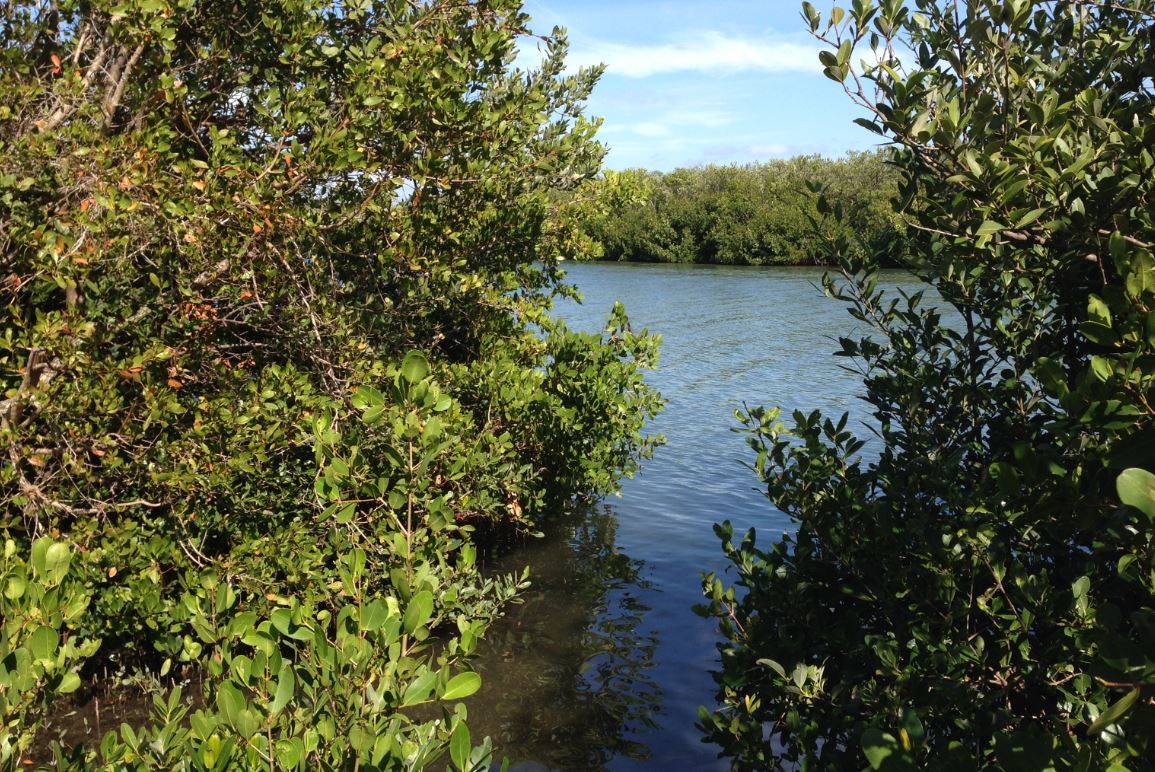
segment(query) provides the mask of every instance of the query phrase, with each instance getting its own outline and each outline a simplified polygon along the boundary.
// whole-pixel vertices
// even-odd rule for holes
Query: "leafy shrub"
[[[25,558],[14,540],[6,539],[0,561],[0,687],[0,766],[15,767],[32,744],[45,716],[56,696],[74,693],[81,685],[78,667],[98,650],[101,641],[79,638],[73,630],[89,604],[90,595],[71,569],[73,554],[68,545],[47,537],[42,537],[33,542]]]
[[[278,597],[276,607],[263,618],[251,610],[237,612],[233,605],[237,596],[230,586],[207,577],[204,585],[214,598],[207,608],[198,603],[191,621],[201,642],[212,647],[201,688],[203,708],[190,711],[179,688],[154,699],[153,724],[137,730],[126,725],[104,737],[100,747],[100,763],[139,769],[167,768],[186,763],[197,769],[342,768],[353,764],[372,769],[425,768],[448,752],[456,770],[489,769],[489,743],[472,747],[463,706],[435,721],[411,715],[419,706],[458,700],[475,692],[482,682],[478,674],[453,668],[458,657],[469,653],[485,625],[460,618],[455,636],[438,641],[439,654],[431,656],[431,631],[443,613],[436,610],[434,593],[422,588],[403,602],[394,596],[370,596],[372,562],[364,550],[351,550],[338,567],[341,603]]]
[[[640,380],[655,345],[643,336],[579,336],[548,320],[553,297],[565,290],[559,262],[580,239],[556,197],[595,175],[603,152],[581,110],[599,71],[564,72],[564,35],[537,36],[549,54],[537,72],[512,70],[517,43],[533,34],[517,0],[457,3],[175,0],[15,2],[0,8],[0,431],[0,523],[19,553],[47,534],[72,545],[74,568],[91,595],[88,613],[70,620],[80,638],[103,640],[99,663],[184,675],[211,671],[216,658],[254,657],[251,643],[227,638],[236,618],[274,624],[286,602],[332,615],[327,635],[368,640],[344,623],[340,568],[351,555],[365,555],[366,597],[393,598],[401,611],[430,594],[432,632],[475,640],[521,580],[481,578],[475,563],[474,528],[529,529],[551,503],[611,488],[649,447],[639,430],[660,401]],[[355,666],[421,680],[433,667],[387,645]],[[332,711],[348,711],[373,732],[404,718],[392,696],[378,715],[350,696]],[[144,745],[124,735],[123,758],[175,759],[175,735],[150,734]],[[218,762],[272,753],[221,712],[237,743],[213,750]],[[277,635],[278,655],[304,679],[319,666],[319,639],[306,651]],[[414,723],[405,732],[436,749],[455,731],[457,751],[468,744],[455,724]],[[306,722],[254,705],[261,728],[298,738]],[[196,609],[211,597],[227,613],[205,621]],[[235,687],[251,702],[261,684],[246,681]],[[359,744],[332,751],[378,758]],[[188,742],[217,742],[194,728]],[[68,757],[91,761],[90,747]]]
[[[849,239],[833,239],[829,254],[842,260],[844,277],[826,285],[874,335],[842,340],[840,353],[860,367],[880,446],[876,457],[842,421],[798,413],[789,427],[774,410],[753,409],[741,416],[771,500],[798,523],[797,533],[760,548],[752,531],[736,542],[728,525],[718,527],[738,574],[737,588],[708,577],[709,612],[723,629],[720,711],[703,713],[702,726],[740,768],[763,768],[783,760],[830,768],[939,769],[1150,768],[1155,734],[1155,591],[1152,511],[1155,267],[1152,199],[1152,3],[948,3],[886,1],[833,10],[825,23],[810,3],[803,6],[813,32],[829,45],[822,64],[872,116],[861,123],[895,142],[909,237],[902,259],[943,298],[933,304],[918,294],[887,297],[876,287],[875,261],[857,259]],[[878,63],[854,69],[853,50],[864,45],[882,53]],[[895,53],[901,41],[912,50],[905,68]]]

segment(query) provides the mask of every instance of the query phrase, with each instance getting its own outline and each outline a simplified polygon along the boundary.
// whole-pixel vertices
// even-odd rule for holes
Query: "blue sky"
[[[534,28],[545,33],[555,25],[568,28],[571,48],[568,60],[572,65],[606,63],[607,70],[589,103],[589,113],[606,119],[599,137],[610,149],[605,165],[611,169],[638,167],[659,170],[710,163],[742,163],[814,153],[835,157],[874,146],[878,137],[851,123],[860,114],[837,85],[823,76],[817,58],[818,46],[804,27],[796,0],[733,0],[709,2],[686,0],[525,0]]]

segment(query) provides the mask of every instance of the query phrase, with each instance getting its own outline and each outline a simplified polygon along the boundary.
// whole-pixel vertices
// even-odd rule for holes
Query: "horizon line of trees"
[[[637,168],[607,173],[593,183],[595,205],[584,213],[582,228],[594,243],[596,260],[616,261],[756,265],[802,265],[825,264],[820,244],[827,238],[854,235],[875,252],[903,232],[903,222],[888,203],[898,192],[898,174],[888,163],[888,151],[851,152],[836,160],[812,154],[745,164],[705,165],[660,172]],[[819,211],[820,192],[837,210]]]

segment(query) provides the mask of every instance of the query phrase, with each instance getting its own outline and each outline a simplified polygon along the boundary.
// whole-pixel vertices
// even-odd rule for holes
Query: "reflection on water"
[[[469,709],[476,736],[492,735],[498,750],[526,769],[593,770],[727,770],[695,726],[698,707],[715,705],[718,634],[712,621],[695,616],[691,608],[701,600],[700,574],[729,570],[711,525],[729,518],[738,532],[757,526],[764,543],[793,525],[767,502],[754,474],[743,464],[753,455],[735,428],[734,410],[746,405],[781,405],[785,411],[819,409],[832,416],[850,410],[852,430],[864,416],[860,376],[839,366],[837,338],[863,332],[840,303],[822,297],[821,270],[666,265],[578,264],[568,267],[570,280],[586,295],[585,305],[562,304],[557,311],[576,329],[599,331],[614,300],[624,301],[635,329],[648,328],[664,336],[660,367],[646,379],[666,397],[667,407],[650,428],[669,439],[636,479],[625,481],[621,498],[558,525],[545,525],[552,535],[509,557],[505,571],[531,563],[534,585],[525,603],[491,629],[490,649],[478,664],[487,683]],[[889,282],[919,289],[909,276],[895,272]]]
[[[641,598],[653,585],[642,577],[642,562],[617,551],[617,518],[611,507],[600,505],[580,509],[551,524],[549,537],[529,542],[496,570],[514,570],[529,562],[534,585],[489,634],[476,665],[487,686],[468,703],[474,736],[491,735],[501,755],[558,769],[600,770],[613,756],[643,761],[651,755],[645,744],[629,738],[631,734],[655,726],[654,716],[661,703],[661,691],[650,672],[658,637],[642,624],[649,608]]]

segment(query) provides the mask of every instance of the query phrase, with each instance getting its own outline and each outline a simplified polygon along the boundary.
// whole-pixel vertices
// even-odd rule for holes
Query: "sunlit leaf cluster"
[[[34,556],[46,537],[68,552],[87,612],[29,633],[54,667],[23,678],[1,741],[24,749],[45,718],[49,698],[102,674],[140,670],[162,679],[201,678],[206,713],[171,698],[158,699],[153,727],[138,727],[64,754],[70,762],[168,767],[186,755],[208,770],[240,765],[419,767],[446,754],[458,768],[484,768],[489,751],[476,751],[460,714],[432,706],[419,719],[401,711],[414,704],[453,700],[476,687],[463,662],[523,579],[479,575],[478,536],[530,530],[545,513],[577,496],[606,492],[653,446],[640,430],[661,401],[640,379],[656,357],[656,339],[633,332],[618,309],[603,334],[576,334],[548,315],[563,278],[557,264],[580,241],[559,211],[558,197],[596,174],[603,152],[582,109],[598,70],[566,71],[564,33],[537,34],[517,0],[278,0],[269,4],[220,0],[28,1],[0,4],[0,522],[16,556]],[[45,644],[52,635],[103,642],[86,664]],[[514,69],[518,49],[539,46],[545,57],[536,71]],[[24,631],[9,635],[3,668],[28,648]],[[31,603],[33,583],[22,595],[10,581],[13,604]]]

